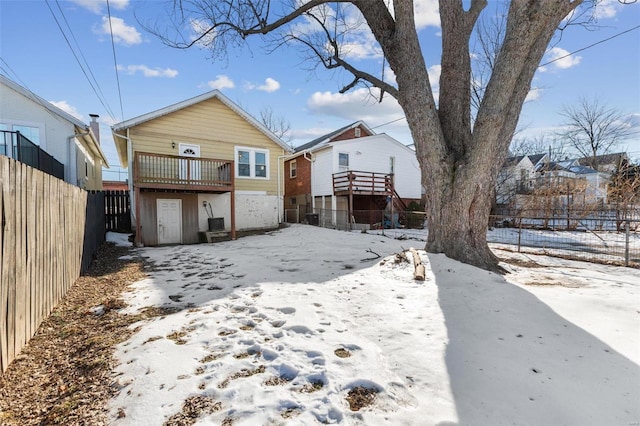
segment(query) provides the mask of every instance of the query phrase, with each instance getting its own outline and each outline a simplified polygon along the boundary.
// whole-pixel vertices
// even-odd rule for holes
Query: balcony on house
[[[333,185],[334,195],[338,196],[343,195],[390,195],[394,193],[393,180],[393,174],[357,171],[346,171],[333,174]]]
[[[181,190],[218,193],[233,191],[234,182],[234,161],[206,158],[196,158],[141,152],[135,152],[133,166],[133,184],[139,188],[173,190]]]
[[[64,165],[20,133],[19,131],[12,131],[0,130],[0,155],[7,156],[57,178],[64,180]]]

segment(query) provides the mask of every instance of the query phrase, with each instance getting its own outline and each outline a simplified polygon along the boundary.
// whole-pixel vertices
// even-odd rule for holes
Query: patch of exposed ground
[[[113,356],[115,345],[128,339],[132,332],[128,326],[141,319],[155,316],[161,312],[148,312],[137,315],[120,315],[117,310],[125,305],[119,295],[128,285],[145,277],[143,261],[135,257],[120,258],[132,249],[107,243],[100,248],[95,260],[88,273],[77,280],[60,303],[40,326],[33,337],[0,378],[0,425],[100,425],[107,424],[107,413],[105,408],[108,400],[118,392],[118,385],[111,373],[116,363]]]
[[[194,424],[200,416],[214,413],[222,408],[221,402],[217,402],[208,396],[197,395],[187,398],[183,404],[181,412],[173,415],[164,423],[164,426],[189,426]]]
[[[376,389],[360,386],[356,386],[348,392],[346,399],[352,411],[358,411],[363,408],[372,405],[375,400],[376,396],[378,392]]]

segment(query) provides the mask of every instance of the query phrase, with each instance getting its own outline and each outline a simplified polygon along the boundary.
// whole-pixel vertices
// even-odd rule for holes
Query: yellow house
[[[269,130],[219,91],[215,90],[111,126],[115,143],[122,166],[128,168],[132,207],[132,221],[135,225],[137,243],[145,245],[185,244],[201,242],[205,235],[212,236],[222,232],[234,239],[237,232],[276,228],[281,220],[281,200],[282,182],[281,159],[292,150]]]

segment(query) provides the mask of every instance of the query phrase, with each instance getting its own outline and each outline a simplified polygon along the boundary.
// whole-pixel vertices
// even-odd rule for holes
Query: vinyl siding
[[[133,150],[171,155],[178,155],[178,143],[187,143],[200,145],[201,157],[236,161],[234,147],[239,146],[269,150],[269,172],[268,179],[258,179],[236,178],[236,191],[263,191],[271,195],[277,194],[278,156],[285,154],[282,148],[217,99],[213,98],[141,124],[130,129],[129,136],[133,142]],[[171,147],[175,142],[175,148]]]

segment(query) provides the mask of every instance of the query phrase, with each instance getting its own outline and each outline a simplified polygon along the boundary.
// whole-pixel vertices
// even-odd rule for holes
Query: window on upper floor
[[[296,160],[292,160],[289,164],[290,178],[296,178],[297,174],[297,165]]]
[[[22,135],[28,139],[36,145],[40,145],[40,129],[37,127],[21,125],[15,125],[14,123],[12,130],[15,131],[19,131]]]
[[[269,173],[269,150],[241,147],[235,147],[237,163],[236,171],[236,177],[245,178],[268,179]]]
[[[349,167],[349,154],[347,153],[339,153],[339,167],[342,169],[347,170]]]

